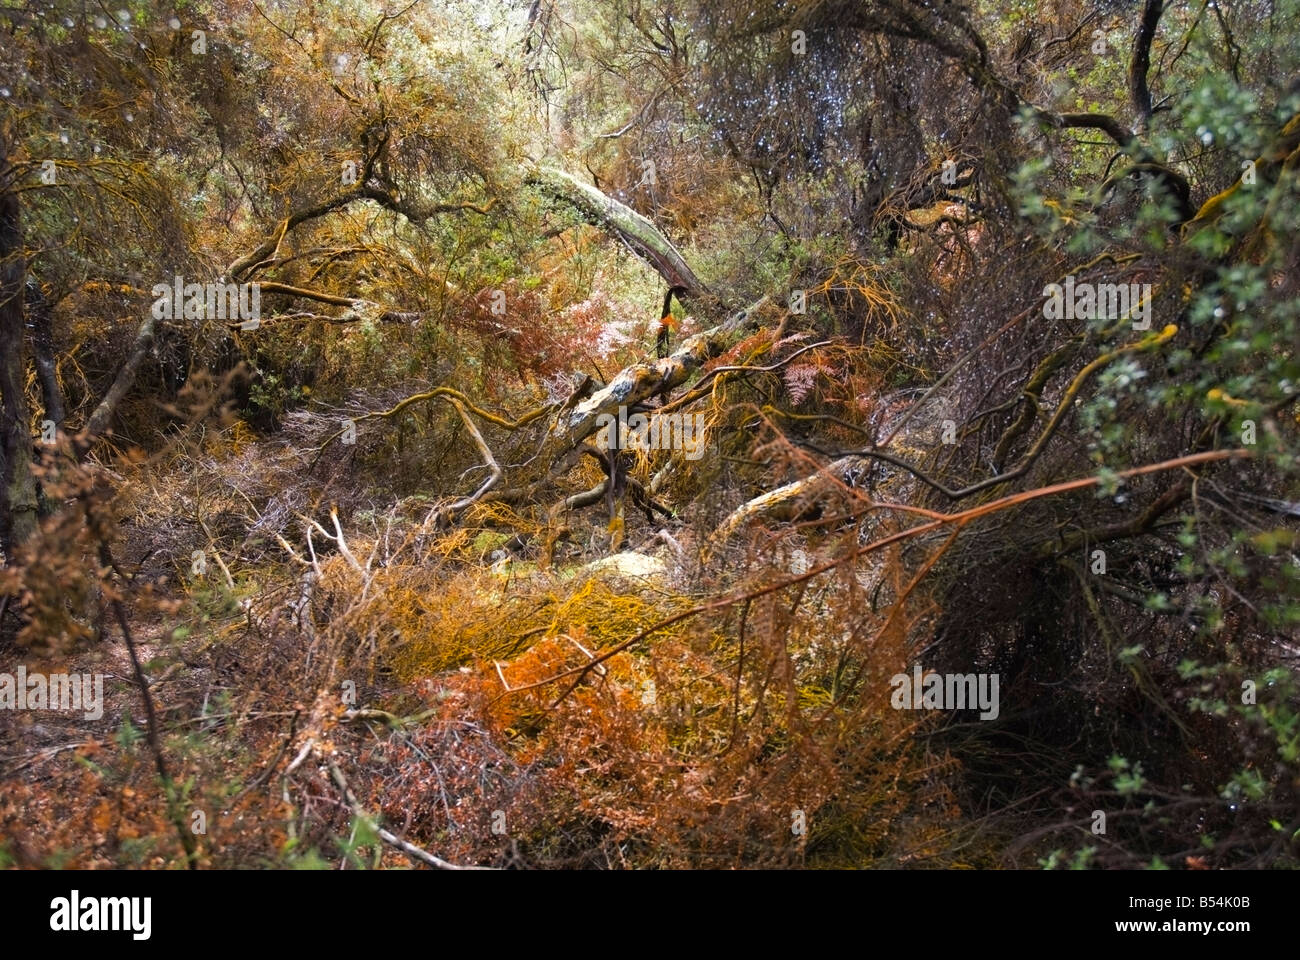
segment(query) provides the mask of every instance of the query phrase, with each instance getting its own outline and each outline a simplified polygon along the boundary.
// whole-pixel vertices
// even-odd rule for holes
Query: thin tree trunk
[[[33,356],[41,385],[45,419],[53,422],[56,428],[61,429],[65,418],[65,410],[57,373],[53,335],[51,306],[36,282],[29,281],[26,288],[28,312],[32,327]]]
[[[157,321],[151,315],[144,320],[139,328],[131,351],[105,396],[89,417],[86,425],[76,439],[76,446],[80,454],[84,456],[95,442],[108,428],[120,402],[127,394],[133,385],[138,372],[147,356],[154,338]]]

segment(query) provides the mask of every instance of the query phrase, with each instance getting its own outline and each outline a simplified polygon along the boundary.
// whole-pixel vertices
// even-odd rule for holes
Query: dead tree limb
[[[447,400],[456,410],[471,436],[489,471],[490,475],[472,495],[460,499],[439,510],[440,519],[450,522],[458,514],[478,501],[501,480],[504,472],[477,427],[470,418],[461,402],[453,398]]]
[[[1102,482],[1099,476],[1087,476],[1013,494],[953,513],[929,513],[933,520],[892,533],[846,551],[805,571],[739,594],[732,594],[682,611],[659,621],[605,650],[587,664],[561,671],[547,678],[520,686],[494,699],[492,703],[570,678],[575,678],[550,706],[555,707],[598,665],[609,660],[665,628],[714,610],[729,608],[809,581],[866,555],[907,540],[952,526],[959,530],[972,521],[1029,501],[1096,487]],[[1254,455],[1249,449],[1238,448],[1208,451],[1121,471],[1116,474],[1121,480],[1228,460],[1248,460]],[[875,506],[898,509],[898,505],[882,503]],[[918,582],[914,577],[912,587]]]
[[[639,257],[659,273],[671,288],[680,288],[682,297],[700,300],[709,293],[679,251],[650,220],[625,205],[563,171],[552,167],[540,167],[527,180],[549,195],[572,206],[584,219],[621,240]]]
[[[604,387],[573,407],[558,419],[554,429],[555,436],[564,439],[570,447],[578,445],[595,431],[602,415],[616,415],[620,406],[631,408],[683,383],[706,363],[723,352],[729,344],[730,337],[753,321],[759,310],[769,302],[767,297],[738,312],[722,324],[682,341],[674,353],[657,361],[634,364],[621,371]]]
[[[75,447],[80,455],[84,456],[108,428],[120,402],[130,390],[154,340],[157,321],[150,314],[139,327],[129,355],[104,397],[89,417],[85,426],[75,439]]]

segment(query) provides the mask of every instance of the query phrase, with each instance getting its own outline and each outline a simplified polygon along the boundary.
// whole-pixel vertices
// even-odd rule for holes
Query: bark
[[[554,428],[555,435],[563,439],[569,447],[575,447],[597,430],[599,416],[605,413],[616,417],[620,406],[630,409],[683,383],[707,362],[722,353],[729,344],[732,335],[749,325],[757,311],[769,301],[764,298],[748,308],[738,312],[722,324],[682,341],[674,353],[658,361],[633,364],[621,371],[604,387],[560,416]]]
[[[28,282],[27,287],[28,312],[33,332],[32,339],[35,364],[41,385],[45,419],[52,421],[61,430],[65,416],[65,409],[58,379],[53,336],[51,306],[36,282]]]
[[[854,474],[866,473],[871,464],[864,458],[857,456],[847,456],[834,461],[818,472],[783,485],[756,497],[739,506],[720,524],[709,538],[708,545],[710,550],[720,547],[740,528],[755,518],[763,517],[769,520],[788,521],[795,519],[800,510],[837,490],[851,485]]]
[[[150,315],[140,326],[130,354],[105,396],[92,413],[85,427],[75,440],[79,454],[84,455],[98,438],[106,431],[119,404],[131,388],[153,341],[157,321]]]
[[[551,196],[570,205],[592,224],[618,237],[636,255],[658,272],[671,288],[680,288],[682,298],[699,300],[708,298],[708,290],[695,274],[679,251],[650,220],[623,204],[561,170],[544,166],[529,177],[529,181]]]
[[[0,194],[0,547],[7,558],[35,532],[37,519],[37,496],[32,468],[33,448],[29,412],[25,396],[25,360],[24,313],[26,266],[24,258],[18,195],[6,186]],[[6,166],[5,148],[0,144],[0,169]]]
[[[1163,9],[1163,0],[1146,0],[1134,44],[1128,75],[1130,95],[1137,117],[1136,130],[1144,135],[1148,132],[1153,110],[1152,98],[1148,84],[1148,74],[1150,67],[1150,51]]]

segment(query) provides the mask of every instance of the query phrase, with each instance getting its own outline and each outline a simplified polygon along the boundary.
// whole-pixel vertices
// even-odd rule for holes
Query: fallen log
[[[676,248],[650,220],[625,205],[563,171],[552,167],[540,167],[526,180],[543,192],[570,205],[588,222],[615,236],[628,246],[634,254],[654,268],[671,288],[679,288],[681,297],[700,299],[707,297],[708,291]]]
[[[630,409],[682,384],[704,365],[726,349],[732,336],[752,323],[759,310],[769,302],[766,296],[749,307],[734,314],[722,324],[683,340],[672,354],[659,360],[637,363],[625,368],[612,378],[608,384],[557,417],[552,435],[569,447],[574,447],[595,432],[601,415],[617,416],[620,405]]]

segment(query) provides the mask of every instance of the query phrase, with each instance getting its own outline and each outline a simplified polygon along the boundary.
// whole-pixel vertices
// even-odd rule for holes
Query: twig
[[[142,667],[121,599],[113,596],[111,605],[129,655],[136,683],[143,701],[147,718],[146,738],[155,762],[155,767],[163,786],[168,814],[173,823],[185,853],[188,868],[197,869],[197,853],[193,835],[187,830],[177,804],[175,786],[166,764],[158,731],[158,720],[149,684]],[[106,570],[114,569],[114,563],[108,543],[101,539],[99,545],[100,562]],[[84,506],[90,522],[95,523],[88,501]]]
[[[382,828],[363,808],[351,790],[343,774],[334,761],[330,760],[328,764],[332,777],[356,816],[368,825],[371,830],[385,842],[401,850],[409,856],[437,869],[450,870],[488,870],[493,868],[476,866],[463,866],[444,860]]]

